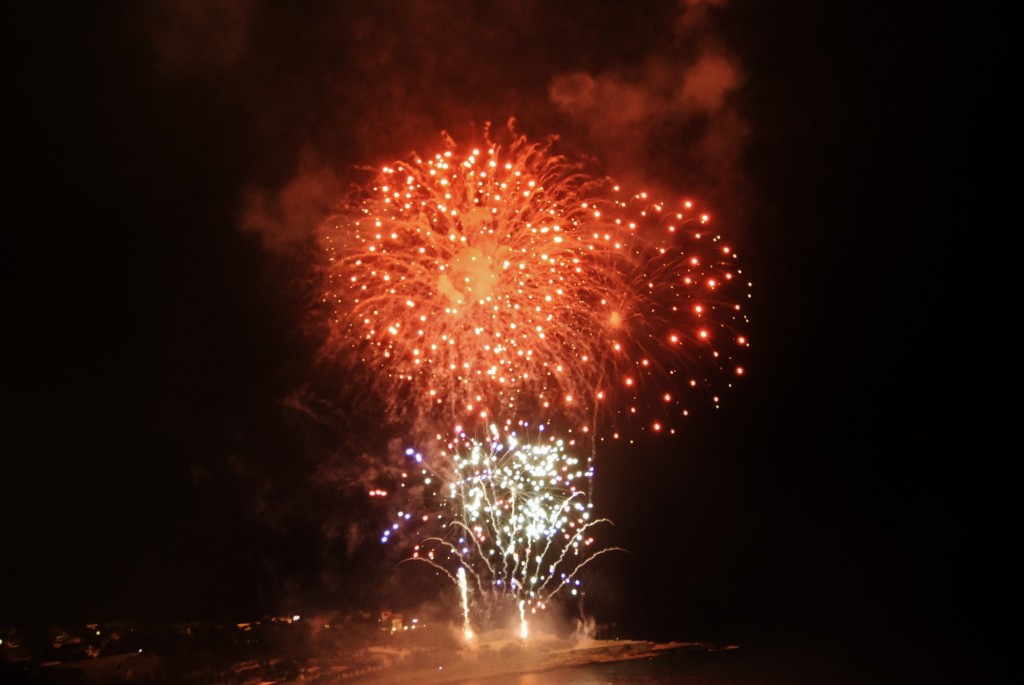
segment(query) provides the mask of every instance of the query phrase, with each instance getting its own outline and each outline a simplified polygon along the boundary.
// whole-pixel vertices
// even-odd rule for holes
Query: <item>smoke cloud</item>
[[[569,2],[554,13],[548,3],[531,0],[501,4],[380,2],[369,6],[345,4],[296,12],[256,0],[221,0],[211,3],[162,3],[151,8],[146,21],[159,75],[179,83],[213,84],[205,94],[210,106],[235,118],[250,175],[240,197],[239,227],[260,237],[266,247],[275,252],[308,239],[349,185],[364,180],[359,168],[380,165],[416,152],[430,154],[440,147],[444,130],[459,142],[479,142],[487,122],[500,125],[514,116],[518,131],[537,140],[556,134],[567,153],[595,159],[600,170],[631,184],[693,195],[712,206],[738,205],[734,193],[743,191],[739,163],[747,128],[734,102],[743,82],[741,65],[718,34],[717,24],[726,4],[721,0],[664,1],[639,10],[630,4]]]
[[[248,46],[254,2],[247,0],[179,0],[160,2],[148,5],[149,14],[145,18],[160,73],[166,76],[187,79],[204,79],[225,74],[242,59]]]
[[[338,174],[307,146],[300,155],[297,175],[276,191],[261,187],[251,187],[245,199],[242,221],[242,227],[246,230],[255,232],[261,236],[266,247],[272,250],[281,250],[293,245],[303,243],[312,236],[344,192],[344,185]]]
[[[742,153],[749,129],[734,98],[743,85],[742,66],[717,34],[715,10],[725,4],[724,0],[687,0],[681,3],[669,45],[650,51],[635,65],[619,66],[601,71],[570,71],[556,75],[550,82],[548,93],[553,106],[584,128],[591,149],[597,150],[611,175],[637,185],[661,187],[668,196],[681,192],[694,194],[717,215],[727,214],[733,228],[742,225],[740,198],[750,194],[742,169]]]

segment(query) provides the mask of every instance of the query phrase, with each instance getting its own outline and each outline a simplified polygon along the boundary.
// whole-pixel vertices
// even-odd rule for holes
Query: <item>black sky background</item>
[[[315,347],[305,312],[312,281],[301,237],[356,167],[436,148],[441,129],[465,136],[514,115],[531,137],[559,134],[566,149],[604,158],[622,175],[708,197],[755,282],[750,370],[715,413],[698,414],[679,438],[599,452],[595,502],[616,524],[613,541],[631,550],[593,574],[589,599],[598,617],[640,637],[829,645],[839,658],[898,652],[981,674],[993,669],[1012,609],[1013,503],[1014,338],[1020,319],[1005,303],[1014,291],[1012,148],[1017,133],[1005,104],[1010,49],[996,18],[979,7],[942,15],[930,6],[735,2],[716,7],[700,31],[679,37],[675,3],[440,3],[427,12],[391,4],[214,3],[218,11],[191,13],[192,4],[70,3],[6,12],[6,249],[2,250],[6,341],[0,524],[3,530],[0,625],[127,617],[157,620],[329,611],[396,599],[395,580],[382,591],[377,572],[393,563],[371,544],[345,546],[353,528],[371,518],[356,498],[361,453],[385,448],[372,420],[339,410],[332,422],[314,421],[285,401],[307,380]],[[653,55],[682,65],[707,44],[727,54],[742,75],[728,102],[746,134],[741,156],[707,172],[714,159],[681,149],[704,129],[700,113],[661,113],[641,126],[664,135],[626,144],[557,106],[549,86],[561,75],[584,72],[642,85]]]

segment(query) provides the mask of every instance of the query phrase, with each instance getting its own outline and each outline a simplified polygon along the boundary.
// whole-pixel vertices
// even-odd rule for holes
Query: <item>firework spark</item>
[[[476,604],[483,614],[513,602],[533,613],[562,591],[576,597],[580,586],[579,572],[593,559],[613,549],[595,545],[594,528],[610,521],[594,517],[589,495],[594,468],[567,452],[573,445],[554,437],[521,442],[517,432],[491,426],[489,438],[483,441],[462,434],[439,453],[442,469],[427,467],[423,455],[411,449],[406,452],[414,467],[406,475],[425,485],[432,508],[421,513],[399,512],[398,521],[381,535],[385,542],[404,525],[415,525],[421,531],[434,532],[415,546],[410,560],[422,561],[445,573],[459,588],[466,608],[469,581]]]
[[[748,345],[739,299],[747,288],[733,250],[705,226],[710,219],[686,200],[666,205],[643,193],[627,194],[611,181],[590,177],[543,146],[519,137],[505,148],[492,143],[460,153],[450,140],[449,149],[434,156],[390,163],[325,227],[323,238],[329,264],[324,302],[332,309],[329,351],[354,348],[395,418],[414,416],[470,424],[538,416],[561,417],[567,430],[593,433],[598,415],[625,415],[648,431],[672,431],[694,389],[710,387],[709,368],[742,375],[737,353]]]

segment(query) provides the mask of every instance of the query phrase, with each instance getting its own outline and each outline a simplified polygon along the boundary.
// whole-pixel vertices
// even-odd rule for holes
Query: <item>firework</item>
[[[711,368],[741,375],[737,353],[749,344],[741,329],[746,320],[739,304],[747,289],[732,249],[706,227],[709,219],[685,199],[667,205],[642,193],[626,193],[609,180],[590,177],[562,158],[550,155],[548,146],[517,138],[505,148],[492,143],[460,152],[450,140],[447,151],[386,165],[323,229],[328,265],[324,301],[330,308],[331,333],[327,351],[354,350],[394,418],[411,417],[469,425],[540,416],[560,419],[569,431],[593,432],[597,417],[629,416],[645,430],[672,430],[695,389],[712,387]]]
[[[589,495],[593,471],[588,460],[575,458],[567,451],[574,446],[556,437],[521,441],[517,432],[492,426],[487,441],[460,435],[439,452],[440,468],[428,467],[422,454],[409,449],[410,468],[406,476],[425,485],[428,495],[423,512],[399,511],[398,521],[381,536],[385,542],[405,524],[428,534],[414,548],[410,560],[424,562],[446,574],[460,589],[468,636],[469,632],[467,590],[469,586],[481,615],[510,604],[519,604],[521,611],[537,611],[561,591],[573,596],[579,593],[581,569],[594,558],[613,549],[596,546],[593,528],[610,522],[594,517]]]
[[[416,156],[381,167],[324,227],[321,235],[327,258],[323,301],[331,315],[326,354],[352,354],[395,420],[430,432],[455,425],[454,437],[424,455],[410,448],[403,491],[416,494],[381,537],[384,543],[402,528],[419,534],[409,560],[422,562],[445,574],[459,590],[465,636],[471,639],[470,608],[485,616],[496,608],[518,609],[522,639],[527,636],[527,617],[560,593],[578,595],[582,568],[612,549],[595,545],[594,528],[610,522],[595,516],[590,498],[595,440],[599,430],[617,439],[625,416],[631,428],[670,433],[701,390],[715,390],[718,372],[741,375],[740,353],[749,345],[740,301],[750,296],[734,250],[708,228],[710,218],[685,199],[667,203],[582,172],[582,167],[550,153],[551,146],[513,136],[511,142],[462,150],[452,141],[432,158]]]

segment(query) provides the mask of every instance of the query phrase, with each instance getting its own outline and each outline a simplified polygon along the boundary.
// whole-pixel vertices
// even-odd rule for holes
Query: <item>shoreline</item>
[[[572,668],[590,665],[656,658],[683,652],[738,650],[736,645],[723,646],[704,642],[678,642],[658,643],[647,641],[621,640],[604,640],[577,647],[552,649],[524,646],[513,654],[491,652],[485,657],[480,656],[483,645],[462,660],[436,667],[406,668],[385,668],[375,672],[349,678],[343,678],[337,681],[369,684],[388,683],[394,684],[415,683],[425,685],[454,685],[472,679],[485,679]]]

